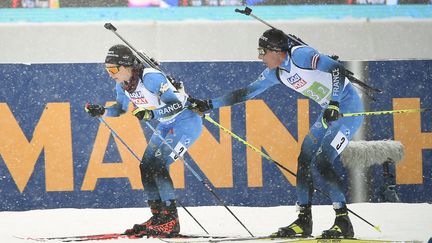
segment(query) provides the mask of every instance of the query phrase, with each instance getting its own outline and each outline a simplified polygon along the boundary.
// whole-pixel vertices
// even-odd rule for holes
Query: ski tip
[[[379,232],[382,233],[381,228],[380,230],[380,226],[377,225],[373,227]]]

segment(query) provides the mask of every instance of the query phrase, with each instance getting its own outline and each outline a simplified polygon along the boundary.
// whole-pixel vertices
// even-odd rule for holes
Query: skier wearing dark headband
[[[299,212],[298,219],[290,225],[281,228],[272,236],[279,237],[306,237],[312,235],[312,217],[311,208],[314,189],[311,168],[315,167],[324,181],[333,203],[333,207],[336,213],[336,218],[333,226],[322,233],[322,238],[350,238],[354,237],[354,231],[349,217],[342,183],[334,168],[339,156],[360,126],[363,120],[361,116],[339,118],[339,113],[351,113],[364,111],[361,99],[352,84],[345,76],[345,69],[341,63],[329,57],[306,45],[295,43],[282,31],[275,29],[271,29],[264,32],[259,39],[258,57],[264,62],[267,67],[256,80],[244,88],[229,93],[220,97],[207,100],[188,98],[199,113],[225,106],[229,106],[246,101],[253,98],[274,85],[281,84],[311,99],[321,106],[322,110],[303,142],[298,160],[297,183],[297,208]]]
[[[138,60],[129,48],[123,45],[115,45],[110,48],[105,60],[105,67],[110,77],[116,81],[116,103],[108,108],[101,105],[86,103],[85,110],[93,117],[105,116],[114,117],[122,115],[128,110],[129,102],[133,103],[135,109],[132,113],[140,120],[148,121],[155,119],[160,122],[156,130],[179,155],[183,156],[186,151],[198,138],[202,130],[202,118],[190,109],[183,109],[190,104],[187,100],[188,96],[173,85],[161,71],[151,68],[145,68]],[[144,153],[140,166],[141,178],[152,214],[151,218],[143,223],[137,224],[124,232],[129,235],[170,237],[178,234],[180,230],[173,183],[169,173],[169,167],[177,158],[176,154],[155,134],[153,134]]]

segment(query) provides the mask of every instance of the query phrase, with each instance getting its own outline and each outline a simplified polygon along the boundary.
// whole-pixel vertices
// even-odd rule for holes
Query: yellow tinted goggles
[[[119,68],[121,66],[112,66],[108,67],[105,67],[105,69],[106,69],[108,73],[112,74],[116,74],[120,71]]]

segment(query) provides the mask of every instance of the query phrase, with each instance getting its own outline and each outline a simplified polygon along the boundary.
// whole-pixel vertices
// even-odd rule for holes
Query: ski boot
[[[162,201],[160,200],[149,200],[148,203],[150,207],[152,215],[151,218],[143,223],[139,224],[135,224],[131,229],[127,229],[125,232],[126,235],[136,235],[145,234],[148,227],[149,227],[159,220],[158,219],[162,211]]]
[[[297,211],[299,211],[298,219],[288,226],[279,228],[278,230],[279,231],[272,234],[271,237],[277,237],[294,238],[301,237],[303,238],[310,237],[312,232],[312,228],[313,222],[312,223],[311,205],[309,204],[307,205],[297,205]]]
[[[353,238],[354,234],[353,227],[350,220],[348,216],[348,211],[346,205],[344,205],[340,208],[335,208],[336,216],[335,221],[332,227],[328,230],[323,231],[323,232],[320,238],[326,239],[343,238]]]
[[[180,231],[180,227],[178,214],[175,200],[165,201],[162,206],[162,210],[158,217],[156,221],[148,227],[147,227],[145,235],[148,237],[164,237],[168,238],[170,237],[174,237],[178,235]]]

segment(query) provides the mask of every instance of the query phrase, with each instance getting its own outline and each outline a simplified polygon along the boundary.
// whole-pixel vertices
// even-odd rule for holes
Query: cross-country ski
[[[137,208],[131,209],[61,209],[18,212],[0,212],[0,238],[9,243],[32,243],[14,237],[42,239],[71,236],[99,235],[103,233],[120,233],[128,227],[131,221],[138,221],[149,215],[148,210]],[[359,204],[349,204],[352,209],[361,212],[365,217],[372,218],[380,225],[381,233],[372,229],[357,219],[352,221],[357,230],[354,238],[362,240],[403,241],[418,241],[427,242],[431,236],[424,228],[432,225],[432,206],[428,204],[376,203],[361,203]],[[208,235],[191,219],[183,209],[179,210],[182,225],[181,234],[206,237],[207,238],[179,239],[162,239],[168,241],[178,241],[183,242],[190,241],[205,242],[222,240],[230,238],[237,239],[241,238],[250,239],[250,237],[237,222],[225,213],[225,208],[218,206],[191,207],[190,209],[208,231]],[[232,207],[233,211],[238,214],[257,237],[270,235],[277,228],[286,225],[288,221],[296,217],[295,212],[295,206],[281,206],[277,207]],[[312,236],[319,236],[320,232],[332,222],[332,215],[329,211],[330,205],[315,206],[312,212],[319,220],[314,221]],[[159,238],[126,239],[123,235],[122,238],[113,239],[108,242],[142,242],[149,243],[162,242]],[[414,222],[408,226],[406,222]],[[401,229],[401,225],[405,225],[405,229]],[[53,239],[54,243],[61,239]]]

